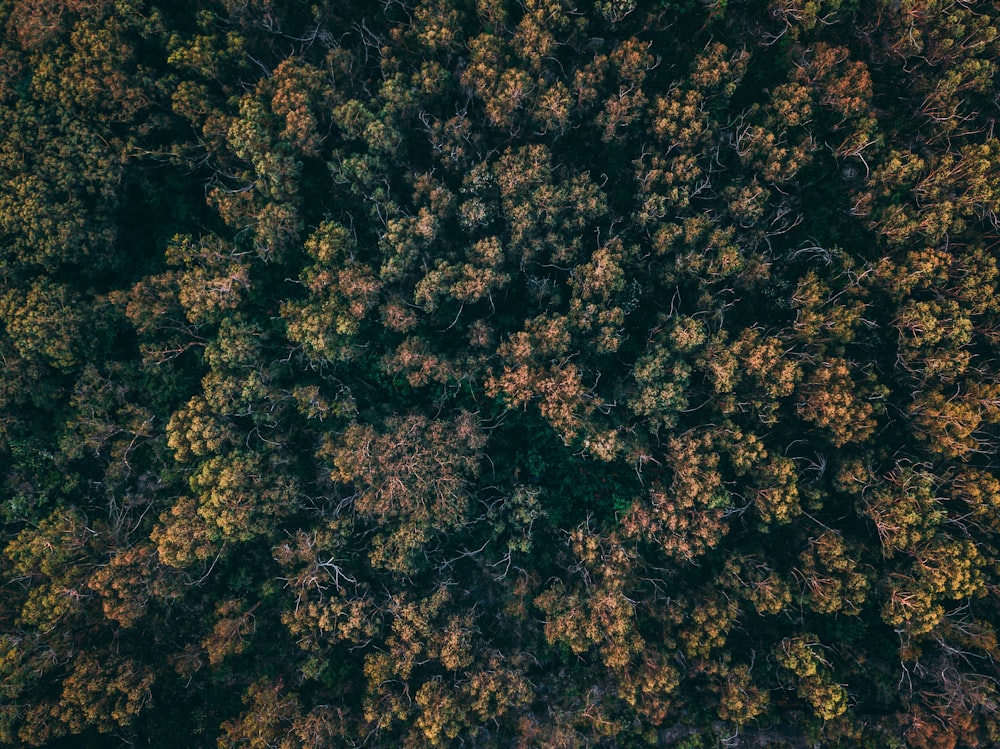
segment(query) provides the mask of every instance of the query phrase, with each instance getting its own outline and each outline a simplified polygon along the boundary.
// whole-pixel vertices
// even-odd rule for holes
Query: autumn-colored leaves
[[[938,0],[704,2],[417,0],[384,4],[218,0],[193,9],[147,0],[0,3],[0,329],[0,569],[0,744],[43,746],[57,741],[198,746],[630,746],[733,735],[734,741],[950,747],[997,744],[997,545],[1000,524],[997,260],[1000,157],[992,119],[1000,21],[991,3]]]

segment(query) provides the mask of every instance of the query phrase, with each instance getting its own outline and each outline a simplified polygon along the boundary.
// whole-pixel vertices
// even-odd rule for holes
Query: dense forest
[[[986,0],[216,0],[0,0],[0,745],[42,747],[549,747],[848,747],[940,749],[1000,746],[1000,229],[999,6]]]

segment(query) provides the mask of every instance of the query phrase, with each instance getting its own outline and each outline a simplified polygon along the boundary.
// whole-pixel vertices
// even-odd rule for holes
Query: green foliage
[[[1000,18],[994,3],[945,0],[593,0],[417,0],[386,4],[220,0],[194,5],[150,0],[0,1],[0,522],[0,746],[567,747],[770,745],[965,747],[998,745],[1000,485],[1000,316],[997,251],[1000,151],[995,129]]]
[[[564,527],[573,526],[592,515],[604,522],[613,522],[616,516],[626,511],[643,491],[639,478],[634,470],[621,462],[608,463],[592,458],[578,445],[566,445],[547,423],[537,417],[513,411],[505,414],[501,433],[510,436],[503,440],[516,449],[505,457],[518,479],[541,491],[540,500],[551,523]]]

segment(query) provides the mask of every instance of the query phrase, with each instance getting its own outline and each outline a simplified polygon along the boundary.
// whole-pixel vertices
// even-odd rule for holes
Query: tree
[[[860,389],[852,377],[849,363],[842,359],[834,359],[815,368],[800,386],[800,399],[798,403],[798,414],[806,421],[813,423],[823,431],[834,446],[839,447],[850,442],[863,442],[873,434],[876,428],[875,409],[871,402],[857,397]]]
[[[26,293],[19,290],[7,290],[0,299],[0,318],[13,344],[22,356],[38,360],[61,371],[72,370],[93,353],[99,340],[94,338],[94,333],[101,334],[100,329],[83,332],[88,328],[86,308],[82,299],[67,286],[42,279],[32,284]]]
[[[275,522],[297,510],[296,480],[283,472],[279,466],[256,455],[242,451],[236,451],[226,456],[217,455],[202,462],[189,481],[198,502],[197,514],[207,522],[209,538],[222,543],[237,543],[275,533]]]
[[[720,436],[709,430],[687,432],[669,440],[665,460],[674,474],[670,485],[652,483],[647,498],[633,504],[622,520],[623,530],[629,537],[653,543],[668,557],[684,560],[696,559],[718,544],[729,530],[725,519],[727,511],[732,508],[732,499],[719,472],[720,455],[717,446]]]
[[[832,681],[829,674],[831,664],[822,654],[821,644],[817,638],[809,634],[793,638],[785,638],[773,651],[775,659],[780,666],[791,679],[798,696],[809,704],[815,715],[823,720],[831,720],[843,714],[848,709],[847,700],[848,695],[843,686]]]
[[[583,374],[573,361],[570,346],[569,320],[561,316],[542,315],[527,322],[525,330],[515,333],[498,351],[504,363],[501,371],[492,373],[485,383],[486,393],[491,397],[503,396],[512,407],[524,407],[536,401],[540,412],[565,441],[571,441],[580,432],[580,421],[592,412],[596,404],[584,392]]]
[[[221,749],[232,747],[246,746],[252,749],[268,749],[272,747],[296,746],[286,739],[292,732],[292,724],[301,718],[301,702],[294,692],[289,692],[281,680],[268,680],[264,679],[251,685],[242,696],[246,710],[239,718],[226,721],[222,727],[223,731],[218,740],[217,746]]]
[[[809,608],[820,613],[829,614],[839,612],[849,615],[858,615],[867,599],[870,586],[870,570],[858,559],[863,556],[861,548],[852,548],[845,541],[843,537],[826,531],[810,541],[807,547],[799,556],[800,564],[796,571],[804,591],[804,601]]]
[[[485,437],[475,416],[461,411],[449,421],[431,421],[419,415],[389,419],[379,428],[355,423],[337,440],[330,440],[321,450],[320,457],[328,462],[331,478],[355,489],[354,508],[367,520],[376,522],[387,535],[378,537],[370,556],[376,565],[403,572],[411,569],[416,553],[436,533],[463,528],[471,519],[470,483],[478,474]]]

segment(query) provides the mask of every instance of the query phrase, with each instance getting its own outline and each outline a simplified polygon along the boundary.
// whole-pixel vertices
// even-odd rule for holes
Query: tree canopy
[[[987,0],[595,0],[207,0],[0,0],[0,570],[0,745],[48,747],[624,747],[805,746],[952,749],[1000,745],[1000,271],[999,8]]]

